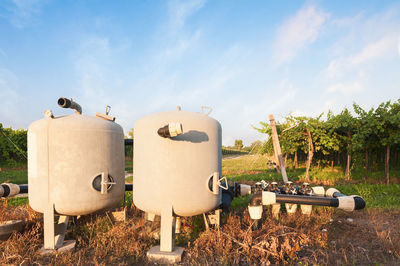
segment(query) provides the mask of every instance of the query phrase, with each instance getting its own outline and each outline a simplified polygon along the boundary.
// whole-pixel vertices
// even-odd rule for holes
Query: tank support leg
[[[44,249],[55,249],[55,241],[54,237],[55,233],[54,222],[54,205],[52,204],[45,210],[44,215]]]
[[[174,250],[175,230],[176,219],[173,215],[173,211],[172,206],[168,206],[170,207],[165,207],[162,209],[161,216],[161,224],[160,245],[160,251],[165,252],[171,252]]]
[[[55,225],[54,220],[55,215],[54,212],[54,207],[52,204],[44,213],[44,249],[49,249],[54,250],[60,247],[64,244],[64,240],[67,227],[69,218],[68,216],[62,216],[64,215],[59,216],[58,222]]]
[[[181,247],[174,247],[175,233],[176,218],[173,213],[173,207],[168,205],[161,209],[161,225],[160,242],[160,246],[154,246],[147,252],[147,256],[149,261],[156,262],[164,264],[171,264],[180,263],[184,249]]]

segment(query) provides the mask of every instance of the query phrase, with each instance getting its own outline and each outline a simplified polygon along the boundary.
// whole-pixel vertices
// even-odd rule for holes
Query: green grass
[[[125,161],[125,171],[132,173],[133,171],[133,161],[131,160],[127,160],[129,161]]]
[[[29,200],[28,202],[28,197],[18,197],[16,198],[9,198],[8,201],[8,206],[20,206],[28,204]]]
[[[333,172],[329,167],[328,169],[314,170],[310,171],[310,177],[312,185],[324,183],[326,188],[333,186],[340,190],[344,194],[351,195],[355,194],[361,196],[366,200],[368,208],[400,209],[400,184],[394,184],[388,185],[380,184],[369,184],[364,183],[363,171],[353,171],[351,184],[345,178],[342,169],[336,167]],[[223,160],[222,166],[223,174],[228,180],[238,182],[261,181],[261,180],[282,182],[282,175],[271,169],[270,171],[267,166],[268,157],[259,155],[248,155],[237,158]],[[27,170],[23,169],[11,170],[3,170],[0,173],[0,182],[4,182],[8,181],[12,183],[23,184],[27,184]],[[295,173],[290,169],[287,170],[289,180],[300,183],[304,180],[305,172],[305,168],[298,168]],[[232,209],[247,206],[250,197],[243,197],[235,198],[232,204]],[[376,183],[383,180],[383,171],[370,172],[367,180]],[[23,205],[28,202],[28,198],[13,198],[8,201],[8,205]],[[126,192],[125,204],[129,206],[132,204],[132,192]],[[125,162],[125,170],[132,173],[133,164],[131,160]],[[400,172],[397,170],[390,173],[394,179],[399,178]],[[125,181],[132,182],[132,176]]]
[[[345,194],[350,195],[359,195],[363,197],[366,202],[368,208],[396,209],[400,210],[400,185],[398,184],[384,185],[386,184],[365,184],[361,183],[359,184],[342,185],[335,187],[340,191]]]
[[[394,184],[387,185],[383,184],[369,184],[364,183],[363,171],[353,171],[351,183],[345,179],[342,169],[336,167],[333,172],[329,167],[325,169],[314,169],[310,171],[310,176],[311,184],[315,185],[323,183],[326,189],[330,187],[335,187],[343,193],[349,195],[361,195],[366,200],[367,208],[400,209],[400,184]],[[243,156],[239,158],[229,159],[223,161],[223,175],[227,177],[230,181],[240,182],[261,181],[261,180],[282,182],[282,175],[272,170],[269,171],[267,165],[268,158],[260,155],[254,155],[252,156]],[[288,180],[301,183],[305,177],[305,168],[298,168],[295,173],[288,168]],[[377,171],[369,174],[368,181],[375,183],[384,181],[383,175],[383,171]],[[237,198],[232,202],[232,208],[245,207],[249,200],[249,196]],[[399,171],[391,171],[390,175],[396,179],[400,175]]]
[[[0,183],[9,182],[9,183],[22,184],[26,184],[27,182],[27,170],[2,170],[0,173]]]

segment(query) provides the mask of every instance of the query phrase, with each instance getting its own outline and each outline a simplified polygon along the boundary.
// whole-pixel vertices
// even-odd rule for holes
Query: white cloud
[[[278,30],[275,45],[275,55],[279,64],[287,62],[294,58],[298,53],[308,45],[312,44],[317,38],[321,31],[323,25],[329,16],[330,15],[318,9],[312,5],[308,5],[301,8],[295,15],[284,22]]]
[[[175,33],[183,28],[187,19],[193,14],[199,10],[203,7],[206,1],[204,0],[190,0],[184,1],[172,0],[174,1],[170,1],[168,6],[169,16],[171,30],[174,34]]]
[[[344,94],[349,94],[358,93],[363,91],[363,89],[362,85],[358,82],[354,82],[352,83],[338,83],[331,86],[326,89],[326,92],[329,93],[336,93],[338,92]]]
[[[396,39],[397,36],[393,35],[389,35],[385,36],[376,42],[370,43],[363,48],[360,53],[354,55],[349,58],[348,63],[352,64],[353,65],[357,64],[361,64],[367,61],[373,60],[373,59],[381,57],[388,55],[391,55],[395,53]]]
[[[20,114],[20,103],[21,99],[18,93],[18,80],[15,74],[8,70],[4,68],[0,68],[0,121],[5,127],[9,126],[18,127],[22,125],[23,120]]]
[[[328,66],[323,72],[330,78],[335,78],[343,76],[346,73],[355,69],[360,70],[359,67],[371,61],[384,58],[384,57],[393,56],[396,54],[396,34],[389,34],[371,42],[366,44],[360,51],[352,55],[346,57],[342,57],[331,60]]]
[[[171,60],[175,60],[183,56],[189,49],[195,45],[200,38],[201,34],[200,30],[197,30],[197,31],[190,35],[186,37],[187,36],[182,36],[174,41],[174,44],[167,47],[163,50],[161,55],[160,56],[160,57],[167,61]]]

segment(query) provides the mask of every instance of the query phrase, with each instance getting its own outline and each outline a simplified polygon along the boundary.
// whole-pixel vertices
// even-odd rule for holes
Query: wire
[[[27,157],[21,149],[4,133],[5,132],[1,130],[2,134],[12,143],[15,147],[25,158],[27,161]]]

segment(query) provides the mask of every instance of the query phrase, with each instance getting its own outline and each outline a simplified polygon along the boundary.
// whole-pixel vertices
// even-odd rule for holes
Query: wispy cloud
[[[367,44],[358,52],[354,54],[350,55],[346,57],[342,57],[331,60],[328,66],[324,71],[328,77],[332,78],[339,77],[343,76],[346,72],[353,70],[354,68],[366,63],[377,59],[381,59],[387,56],[393,56],[396,54],[397,36],[393,33],[381,38],[375,41],[373,41]]]
[[[3,6],[6,12],[3,16],[5,18],[14,26],[17,28],[24,28],[33,25],[39,21],[38,17],[41,13],[42,8],[47,1],[48,0],[6,0],[0,4]]]
[[[0,122],[5,126],[10,125],[16,127],[20,126],[25,123],[21,120],[23,120],[20,114],[19,104],[21,99],[18,93],[18,80],[15,74],[8,70],[4,68],[0,68]]]
[[[183,28],[187,19],[193,14],[199,10],[203,7],[206,1],[207,0],[189,0],[185,1],[179,0],[171,0],[173,1],[169,1],[168,6],[169,20],[169,25],[172,32],[172,33],[176,33],[177,32]]]
[[[285,21],[278,30],[275,45],[275,55],[278,64],[286,63],[293,59],[301,50],[315,41],[320,33],[323,26],[330,14],[318,9],[315,5],[307,5],[298,10],[296,14]]]
[[[362,91],[363,91],[363,89],[362,85],[358,82],[355,82],[351,83],[338,83],[331,86],[326,89],[326,92],[331,93],[335,93],[339,92],[343,94],[347,94],[358,93]]]

